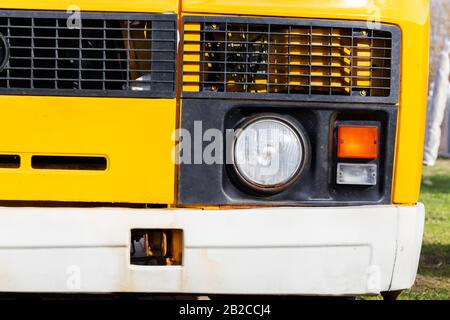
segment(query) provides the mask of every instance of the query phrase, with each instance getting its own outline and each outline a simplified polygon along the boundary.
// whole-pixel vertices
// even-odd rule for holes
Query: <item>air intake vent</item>
[[[324,99],[336,99],[368,101],[372,100],[392,102],[397,100],[398,88],[399,30],[395,27],[383,25],[381,30],[368,29],[366,23],[293,20],[287,19],[256,19],[221,17],[186,17],[184,23],[184,36],[183,89],[186,97],[195,92],[209,97],[214,96],[220,97],[246,94],[253,96],[269,96],[274,94],[290,96],[299,95]]]
[[[0,93],[5,94],[23,93],[37,95],[141,96],[160,97],[175,96],[176,28],[176,15],[132,14],[81,13],[81,21],[71,21],[67,13],[57,12],[0,11],[0,32],[9,49],[9,57],[4,68],[0,73]]]

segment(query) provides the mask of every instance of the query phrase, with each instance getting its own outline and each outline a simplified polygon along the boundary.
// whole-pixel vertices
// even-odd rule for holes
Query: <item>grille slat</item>
[[[262,97],[274,94],[289,96],[295,95],[313,97],[333,96],[333,99],[346,98],[360,101],[372,99],[383,102],[395,102],[398,98],[398,65],[393,62],[399,60],[399,46],[394,44],[401,37],[398,28],[391,26],[382,26],[381,30],[369,30],[366,24],[353,22],[309,21],[304,20],[224,17],[192,17],[184,17],[183,46],[183,92],[186,97],[195,96],[215,97],[234,96],[239,93],[249,97]]]
[[[9,44],[10,57],[4,69],[0,73],[0,93],[9,94],[62,95],[169,97],[175,97],[175,85],[177,26],[175,14],[81,13],[81,28],[75,29],[67,27],[68,13],[63,12],[9,11],[3,9],[0,13],[0,32]]]

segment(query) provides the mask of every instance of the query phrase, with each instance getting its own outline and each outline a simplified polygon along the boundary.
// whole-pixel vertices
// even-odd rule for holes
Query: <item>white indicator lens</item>
[[[338,163],[337,172],[337,184],[354,185],[377,185],[377,164],[358,164],[342,163]]]
[[[248,125],[238,134],[234,148],[234,159],[237,171],[249,184],[267,188],[278,186],[289,183],[297,174],[303,162],[304,152],[303,146],[298,133],[288,124],[276,119],[267,118],[256,121]]]

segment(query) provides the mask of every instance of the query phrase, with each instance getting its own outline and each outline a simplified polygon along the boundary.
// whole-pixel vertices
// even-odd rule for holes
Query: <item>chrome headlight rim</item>
[[[246,191],[255,192],[258,194],[275,194],[284,191],[297,182],[310,162],[311,153],[311,149],[309,140],[305,130],[298,120],[289,115],[273,113],[259,113],[261,114],[254,115],[240,122],[235,129],[237,133],[234,138],[231,148],[231,157],[232,163],[231,167],[235,177],[237,178],[239,185],[244,187]],[[240,172],[239,167],[236,162],[235,150],[237,141],[242,132],[251,125],[261,120],[270,120],[279,122],[288,127],[296,136],[300,142],[302,150],[302,156],[299,164],[295,172],[287,182],[270,186],[256,183],[249,180]]]

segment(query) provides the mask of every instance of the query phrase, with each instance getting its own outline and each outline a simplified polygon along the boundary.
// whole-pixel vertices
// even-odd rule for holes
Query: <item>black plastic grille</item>
[[[9,48],[9,58],[4,68],[0,73],[0,93],[7,94],[22,93],[29,94],[62,95],[120,96],[175,96],[176,38],[176,15],[132,14],[81,13],[80,25],[68,24],[69,13],[60,12],[0,11],[0,32],[7,41]]]
[[[399,48],[395,41],[399,36],[397,27],[383,26],[381,30],[368,29],[366,23],[292,20],[288,19],[257,19],[226,17],[186,17],[184,21],[183,88],[184,93],[198,92],[213,96],[230,95],[238,93],[267,95],[274,94],[318,96],[331,96],[363,99],[378,98],[396,98],[398,89],[398,65],[395,60],[399,59]]]

